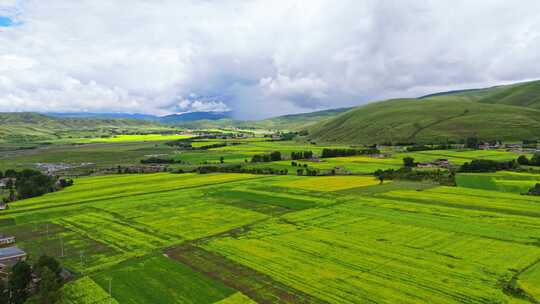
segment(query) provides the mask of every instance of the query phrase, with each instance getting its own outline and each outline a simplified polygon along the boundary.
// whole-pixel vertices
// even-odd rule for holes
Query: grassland
[[[457,141],[473,135],[485,140],[508,140],[539,139],[540,80],[512,85],[476,90],[467,90],[434,94],[416,99],[398,99],[372,103],[341,114],[310,127],[310,137],[316,141],[336,143],[431,142],[445,142],[449,140]]]

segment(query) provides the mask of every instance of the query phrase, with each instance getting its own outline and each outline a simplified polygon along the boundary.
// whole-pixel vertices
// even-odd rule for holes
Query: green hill
[[[448,99],[474,101],[482,103],[497,104],[502,104],[526,107],[540,109],[540,81],[531,81],[527,82],[508,85],[497,86],[489,88],[454,91],[431,94],[420,98],[421,99],[429,98]]]
[[[115,132],[125,132],[154,129],[163,129],[166,128],[155,123],[146,121],[129,119],[104,119],[82,118],[57,118],[35,113],[0,113],[0,142],[24,143],[28,142],[57,140],[62,138],[106,135]]]
[[[470,136],[476,136],[484,140],[509,140],[540,139],[540,81],[476,90],[455,91],[429,95],[416,99],[400,99],[384,101],[361,106],[327,121],[316,124],[310,130],[310,138],[315,141],[348,143],[419,142],[444,142],[448,140],[458,141]]]

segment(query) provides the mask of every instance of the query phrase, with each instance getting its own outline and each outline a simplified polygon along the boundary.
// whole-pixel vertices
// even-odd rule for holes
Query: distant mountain
[[[216,120],[230,118],[231,116],[231,112],[187,112],[189,113],[176,114],[159,117],[159,121],[163,123],[169,124],[173,124],[190,121],[205,120]]]
[[[285,115],[262,120],[252,121],[254,120],[235,120],[230,118],[212,119],[207,119],[176,122],[175,125],[182,127],[195,129],[214,128],[256,128],[278,130],[298,130],[306,128],[316,123],[335,116],[352,108],[340,108],[338,109],[333,109],[306,113]]]
[[[71,113],[49,112],[42,113],[48,116],[60,118],[93,118],[116,119],[135,119],[152,121],[156,121],[160,119],[160,117],[152,115],[134,113],[136,114],[122,113],[99,113],[79,112]]]
[[[456,91],[433,94],[415,99],[397,99],[378,102],[360,106],[326,121],[318,123],[310,129],[310,138],[317,141],[340,143],[361,143],[365,144],[395,142],[444,142],[448,140],[461,140],[470,136],[476,136],[484,140],[509,140],[540,139],[540,81],[535,81],[482,89]]]
[[[0,142],[8,142],[19,143],[54,140],[71,137],[96,136],[111,134],[111,132],[134,131],[163,130],[167,128],[158,123],[149,121],[133,119],[93,118],[86,118],[56,117],[35,113],[16,112],[18,113],[0,113]]]

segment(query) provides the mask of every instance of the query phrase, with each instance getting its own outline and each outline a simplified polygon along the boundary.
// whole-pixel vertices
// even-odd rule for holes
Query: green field
[[[456,179],[457,185],[461,187],[500,191],[517,193],[518,194],[525,193],[537,183],[540,183],[540,175],[536,174],[509,172],[496,172],[498,173],[480,174],[459,174]]]
[[[540,139],[540,81],[536,81],[492,88],[435,94],[421,98],[412,99],[395,99],[367,104],[310,126],[310,138],[318,142],[367,144],[378,143],[415,142],[424,143],[434,142],[459,141],[471,136],[476,136],[484,140],[520,141],[524,139]]]
[[[0,215],[1,233],[16,235],[19,246],[29,252],[31,259],[45,253],[58,257],[80,279],[65,286],[66,303],[106,303],[110,281],[114,302],[123,303],[397,303],[525,303],[538,300],[538,267],[540,259],[540,198],[502,192],[459,187],[441,187],[433,184],[395,181],[381,185],[371,176],[298,177],[294,176],[260,176],[244,174],[161,174],[117,175],[78,178],[72,187],[40,197],[13,203],[12,208]]]
[[[146,134],[142,135],[118,135],[110,137],[96,138],[90,138],[77,140],[78,143],[92,143],[101,142],[105,143],[128,142],[154,141],[170,141],[174,140],[192,138],[194,135],[173,135],[151,134]]]

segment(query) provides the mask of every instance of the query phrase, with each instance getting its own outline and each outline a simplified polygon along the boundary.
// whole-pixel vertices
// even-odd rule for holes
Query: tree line
[[[301,151],[299,152],[291,152],[291,159],[294,160],[308,159],[312,159],[314,154],[313,153],[312,151]]]
[[[380,150],[376,148],[358,149],[336,149],[324,148],[321,154],[321,158],[342,157],[352,156],[365,155],[369,155],[380,154]]]
[[[69,179],[60,179],[54,176],[45,175],[39,171],[28,169],[17,171],[8,169],[4,173],[0,172],[0,178],[6,178],[5,187],[9,192],[8,197],[3,199],[4,202],[8,202],[40,196],[47,193],[57,191],[73,184],[73,180]]]
[[[267,162],[278,161],[282,160],[281,152],[277,151],[274,151],[268,154],[259,154],[253,155],[252,159],[251,160],[252,163],[261,162]]]
[[[197,172],[201,174],[216,173],[240,173],[257,174],[280,175],[288,175],[288,169],[278,169],[270,167],[256,168],[251,168],[243,166],[240,164],[235,165],[221,166],[201,166],[197,168]]]
[[[62,269],[61,265],[55,258],[43,255],[37,261],[34,265],[30,265],[27,261],[20,261],[13,266],[8,276],[7,282],[0,281],[0,304],[48,304],[59,303],[62,298],[62,287],[65,282],[61,275]]]

